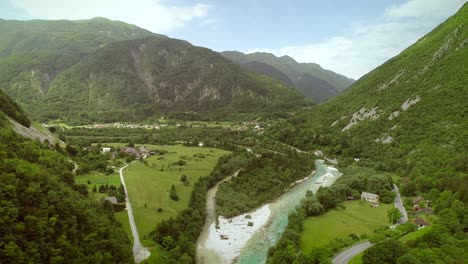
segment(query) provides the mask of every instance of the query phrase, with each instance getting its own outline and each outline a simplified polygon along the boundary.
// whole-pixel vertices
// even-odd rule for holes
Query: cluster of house
[[[141,157],[145,158],[146,157],[150,155],[155,155],[155,151],[149,149],[144,146],[139,146],[141,147],[121,147],[120,150],[121,153],[124,153],[132,155],[138,158]],[[112,151],[112,148],[110,147],[102,147],[101,151],[103,152],[101,153],[108,153]],[[115,150],[112,154],[112,156],[115,158],[117,156],[117,152]]]
[[[159,129],[163,127],[167,127],[169,125],[165,124],[148,125],[134,124],[133,124],[113,123],[105,123],[101,124],[96,124],[84,126],[86,128],[92,129],[101,128],[136,128],[155,129]]]
[[[416,213],[421,213],[432,214],[432,203],[430,200],[426,200],[420,196],[419,196],[413,199],[413,211]]]
[[[144,158],[150,155],[155,155],[155,151],[149,149],[144,146],[141,146],[137,148],[135,147],[122,147],[120,148],[120,152],[132,155],[138,157],[136,158],[142,157]]]
[[[432,201],[424,199],[423,197],[419,196],[413,199],[413,212],[417,214],[423,214],[421,213],[429,214],[433,214],[432,207]],[[430,226],[430,223],[420,217],[418,217],[412,222],[415,223],[420,228],[427,227],[425,226]]]
[[[250,129],[251,128],[256,132],[259,134],[263,134],[264,133],[264,129],[261,124],[255,121],[246,121],[242,123],[243,124],[236,129],[239,131],[246,131]]]

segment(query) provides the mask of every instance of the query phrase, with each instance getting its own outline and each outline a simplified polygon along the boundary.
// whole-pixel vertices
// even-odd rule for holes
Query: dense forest
[[[101,204],[88,198],[85,192],[78,192],[83,189],[74,184],[73,165],[64,154],[38,142],[21,137],[6,126],[6,120],[2,119],[0,130],[0,211],[0,258],[2,263],[133,263],[129,238],[114,218],[112,206],[108,203]]]
[[[277,153],[270,151],[263,152],[253,159],[239,172],[238,176],[231,179],[221,184],[216,195],[217,214],[224,216],[228,218],[250,211],[262,205],[271,201],[287,191],[295,181],[302,179],[310,175],[314,167],[314,161],[310,155],[299,153],[293,149],[285,153]]]

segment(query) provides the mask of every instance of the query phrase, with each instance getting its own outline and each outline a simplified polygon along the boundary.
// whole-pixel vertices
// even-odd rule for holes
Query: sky
[[[235,50],[247,53],[258,52],[269,52],[279,56],[287,55],[299,62],[311,62],[320,64],[324,68],[357,79],[402,51],[456,12],[467,0],[296,0],[292,1],[276,0],[239,0],[233,1],[205,0],[38,0],[0,0],[0,18],[21,20],[40,19],[87,19],[99,16],[122,21],[171,37],[186,40],[197,46],[202,46],[218,51]]]

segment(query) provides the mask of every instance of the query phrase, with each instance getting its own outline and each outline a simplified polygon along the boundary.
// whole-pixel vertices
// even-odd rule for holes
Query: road
[[[369,242],[365,242],[360,244],[359,244],[347,249],[336,256],[332,259],[332,263],[335,264],[346,264],[355,256],[359,254],[373,245]]]
[[[360,244],[359,244],[348,249],[340,253],[333,258],[332,261],[333,264],[346,264],[348,263],[350,259],[359,254],[373,245],[369,242],[365,242]],[[394,189],[392,190],[396,193],[396,197],[394,202],[395,208],[396,208],[401,212],[403,216],[399,219],[397,224],[403,224],[407,222],[408,220],[408,216],[405,208],[404,207],[398,187],[394,184],[393,185]]]
[[[405,208],[402,201],[399,191],[398,187],[394,184],[393,183],[394,189],[392,190],[396,193],[396,197],[394,203],[395,207],[400,211],[403,216],[399,219],[397,223],[399,224],[403,224],[407,222],[408,220],[408,216]]]
[[[127,189],[124,178],[123,171],[129,164],[119,169],[121,170],[120,171],[120,179],[125,191],[125,196],[126,208],[128,213],[129,221],[133,237],[133,252],[134,258],[136,263],[140,263],[142,261],[146,259],[150,256],[150,254],[149,250],[142,245],[140,241],[138,231],[135,223],[132,209],[128,194]]]

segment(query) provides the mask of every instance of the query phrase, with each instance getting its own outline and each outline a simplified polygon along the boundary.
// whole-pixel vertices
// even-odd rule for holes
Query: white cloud
[[[201,21],[207,18],[210,6],[206,4],[200,3],[184,6],[173,5],[161,0],[134,0],[130,1],[122,0],[82,0],[78,1],[74,0],[9,0],[14,7],[24,10],[32,17],[47,19],[87,19],[99,16],[115,20],[119,20],[134,24],[157,33],[168,33],[182,27],[188,23],[197,20]]]
[[[452,0],[448,1],[432,0],[410,0],[400,5],[390,7],[382,14],[381,18],[371,24],[356,24],[350,28],[350,33],[342,36],[335,36],[317,43],[312,43],[308,45],[285,47],[271,52],[279,56],[288,55],[294,58],[299,62],[314,62],[319,64],[323,67],[356,79],[368,72],[402,51],[447,18],[452,15],[464,4],[465,0]],[[247,52],[263,51],[261,49],[255,49]]]

